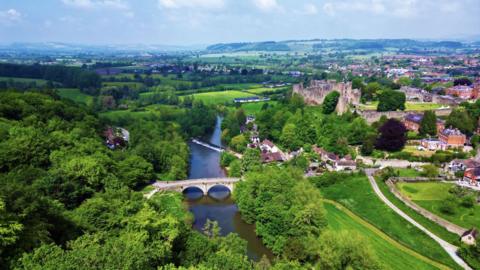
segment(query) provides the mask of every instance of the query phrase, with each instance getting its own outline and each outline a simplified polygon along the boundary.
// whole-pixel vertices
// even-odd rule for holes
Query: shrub
[[[443,213],[448,215],[452,215],[455,214],[456,210],[455,208],[456,208],[455,198],[449,198],[444,201],[444,203],[440,206],[439,210]]]

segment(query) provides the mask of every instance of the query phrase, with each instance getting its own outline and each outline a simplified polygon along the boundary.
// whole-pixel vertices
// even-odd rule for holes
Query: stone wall
[[[397,111],[379,112],[375,110],[356,110],[357,113],[361,116],[370,124],[376,121],[377,121],[384,115],[388,118],[394,118],[402,120],[407,114],[422,114],[425,112],[421,111]],[[435,110],[436,115],[439,116],[447,116],[451,113],[452,109],[448,108],[443,108],[445,109],[439,109]]]

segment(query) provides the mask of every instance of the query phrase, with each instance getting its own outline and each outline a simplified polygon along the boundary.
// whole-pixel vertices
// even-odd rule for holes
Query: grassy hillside
[[[344,208],[340,207],[326,201],[324,205],[327,212],[327,216],[329,227],[334,230],[346,230],[358,233],[365,237],[379,259],[382,263],[385,269],[396,269],[400,270],[407,269],[440,269],[445,267],[423,256],[400,244],[379,230]]]
[[[191,96],[193,96],[195,100],[200,100],[202,101],[206,104],[223,104],[227,102],[233,102],[233,99],[236,98],[252,97],[256,95],[252,94],[234,90],[228,90],[226,91],[214,92],[210,92],[194,94]]]
[[[379,199],[372,189],[365,175],[355,175],[326,187],[322,187],[321,190],[325,198],[339,202],[355,213],[374,225],[397,241],[423,255],[452,267],[458,267],[457,265],[441,247],[437,243],[424,233],[399,216]]]

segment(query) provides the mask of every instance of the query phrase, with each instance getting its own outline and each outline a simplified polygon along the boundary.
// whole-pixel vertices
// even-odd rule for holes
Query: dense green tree
[[[241,170],[242,174],[247,173],[245,172],[255,171],[259,170],[261,167],[261,160],[260,151],[257,149],[248,148],[245,152],[241,161]]]
[[[336,91],[333,91],[326,96],[322,105],[322,112],[325,114],[330,114],[334,112],[336,108],[340,95],[340,93]]]
[[[425,112],[422,119],[420,124],[419,133],[423,136],[427,136],[427,135],[431,136],[435,136],[437,133],[436,123],[437,121],[436,116],[434,111],[428,111]]]
[[[301,147],[302,144],[300,139],[298,138],[298,134],[296,131],[297,129],[295,124],[287,123],[282,130],[282,134],[281,135],[280,140],[283,146],[287,149],[292,150],[296,150]]]
[[[231,139],[230,144],[230,146],[234,151],[242,153],[247,147],[247,140],[243,134],[239,134]]]
[[[405,106],[406,98],[404,93],[399,91],[390,90],[386,90],[381,93],[378,97],[379,103],[377,109],[377,111],[383,112],[384,111],[388,111],[405,110]]]
[[[459,129],[459,130],[465,134],[472,134],[474,130],[475,126],[474,122],[469,115],[466,110],[460,109],[454,109],[450,114],[447,119],[446,122],[446,127],[451,127]]]

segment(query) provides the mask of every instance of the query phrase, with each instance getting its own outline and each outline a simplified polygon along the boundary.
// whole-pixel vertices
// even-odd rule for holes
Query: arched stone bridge
[[[240,180],[240,178],[203,178],[201,179],[195,179],[175,181],[158,181],[153,184],[154,190],[147,194],[146,193],[146,197],[149,198],[159,191],[172,191],[183,192],[185,189],[194,187],[200,189],[205,195],[213,187],[218,185],[227,187],[231,193],[234,189],[234,184]]]

